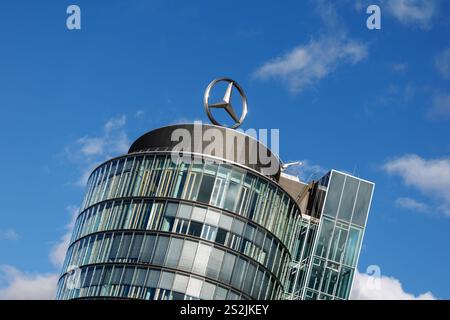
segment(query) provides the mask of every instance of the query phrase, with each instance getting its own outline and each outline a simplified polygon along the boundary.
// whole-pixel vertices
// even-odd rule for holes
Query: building
[[[241,132],[221,126],[212,119],[216,125],[190,124],[168,126],[151,131],[136,140],[125,155],[109,160],[97,167],[90,175],[84,200],[77,218],[58,286],[57,295],[58,299],[225,299],[347,299],[356,267],[374,184],[333,170],[319,180],[307,184],[282,172],[280,160],[264,144]],[[221,105],[239,125],[246,116],[246,99],[241,88],[230,79],[218,79],[230,82]],[[243,115],[239,120],[231,110],[230,98],[233,86],[237,87],[243,99]],[[180,133],[193,138],[179,150]],[[215,148],[211,148],[211,135],[216,135],[214,141],[221,141]],[[205,108],[209,106],[207,102],[212,83],[205,94]]]
[[[282,174],[281,179],[281,185],[295,197],[301,209],[302,217],[292,258],[292,266],[286,288],[285,299],[348,299],[350,294],[354,274],[358,260],[374,187],[372,183],[335,170],[332,170],[320,179],[306,184],[293,177]]]

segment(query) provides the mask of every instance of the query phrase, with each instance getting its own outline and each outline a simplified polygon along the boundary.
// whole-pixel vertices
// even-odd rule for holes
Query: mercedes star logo
[[[212,114],[211,108],[223,108],[231,117],[235,122],[230,128],[234,129],[238,128],[242,123],[246,116],[247,112],[247,99],[244,92],[237,82],[231,79],[227,78],[219,78],[214,80],[210,83],[206,89],[204,96],[204,104],[205,110],[209,118],[213,124],[221,126],[225,126],[217,121]],[[218,83],[223,81],[228,83],[228,86],[223,97],[222,101],[217,103],[209,104],[209,97],[211,89]],[[242,99],[242,113],[239,119],[235,111],[231,103],[231,97],[234,86],[237,89]]]

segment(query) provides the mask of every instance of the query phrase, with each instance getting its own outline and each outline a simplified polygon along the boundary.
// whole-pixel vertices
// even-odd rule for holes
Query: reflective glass
[[[366,219],[373,190],[373,185],[367,182],[361,181],[356,201],[352,222],[360,226],[365,226]]]
[[[345,178],[345,176],[339,173],[333,171],[329,185],[324,208],[323,213],[330,216],[335,217],[336,215],[340,200],[343,186]]]
[[[343,190],[341,202],[339,208],[338,218],[348,222],[350,222],[356,197],[357,189],[358,191],[359,180],[351,177],[347,175],[345,182]]]

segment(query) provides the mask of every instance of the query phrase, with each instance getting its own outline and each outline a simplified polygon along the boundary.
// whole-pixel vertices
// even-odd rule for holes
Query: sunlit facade
[[[180,127],[194,132],[194,125],[176,125],[153,130],[135,141],[127,154],[107,161],[95,169],[89,178],[85,195],[74,229],[58,285],[57,299],[143,299],[147,300],[204,299],[248,300],[253,299],[348,299],[361,245],[373,190],[373,183],[333,170],[320,179],[306,183],[290,178],[279,170],[275,174],[267,175],[260,163],[250,163],[244,158],[231,159],[228,154],[220,158],[207,153],[191,152],[189,161],[178,155],[169,139],[172,131]],[[242,139],[243,133],[214,126],[202,126],[218,129]],[[246,136],[244,152],[248,151],[250,138]]]
[[[291,268],[285,299],[315,300],[348,299],[350,294],[354,274],[358,260],[372,196],[374,184],[347,174],[333,170],[317,181],[312,181],[308,186],[309,191],[305,200],[306,207],[302,211],[302,219],[293,256],[293,268]]]
[[[79,215],[77,219],[59,283],[57,299],[104,298],[166,299],[282,299],[295,241],[293,235],[298,228],[301,216],[295,200],[272,179],[250,168],[224,160],[218,161],[203,155],[202,159],[188,163],[176,158],[171,151],[151,148],[145,150],[134,150],[127,155],[110,160],[96,168],[89,178],[85,198]],[[70,271],[75,267],[80,270],[79,285],[70,285]]]

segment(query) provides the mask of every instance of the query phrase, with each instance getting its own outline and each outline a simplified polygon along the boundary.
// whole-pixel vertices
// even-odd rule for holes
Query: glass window
[[[147,269],[145,268],[137,268],[132,282],[132,285],[139,286],[143,286],[145,281],[145,278],[147,273]]]
[[[188,286],[189,277],[180,274],[176,274],[175,277],[173,285],[173,291],[176,291],[181,293],[185,293],[186,292],[187,284]]]
[[[191,219],[199,222],[203,222],[205,219],[206,213],[206,209],[201,207],[194,207]]]
[[[135,268],[136,267],[126,267],[125,270],[122,281],[120,282],[123,284],[130,285],[132,281]]]
[[[337,223],[337,224],[334,230],[334,233],[330,248],[330,251],[328,257],[331,260],[338,262],[340,262],[344,249],[348,231],[347,230],[348,226],[342,225],[344,224]]]
[[[219,224],[220,214],[219,212],[211,209],[208,209],[205,220],[205,223],[213,226],[217,226]]]
[[[344,299],[348,299],[348,297],[351,285],[351,282],[353,271],[352,269],[343,266],[340,273],[338,285],[336,293],[337,296]]]
[[[223,245],[225,244],[226,238],[228,232],[225,230],[220,228],[217,230],[217,234],[216,237],[215,242],[219,243]]]
[[[211,277],[209,278],[217,279],[219,275],[224,255],[224,251],[220,250],[216,248],[213,248],[209,259],[208,264],[206,271],[206,276]]]
[[[313,259],[315,260],[312,268],[308,285],[309,288],[317,290],[319,289],[320,283],[323,277],[324,271],[324,261],[323,261],[319,259]]]
[[[138,259],[142,244],[143,238],[143,234],[135,234],[131,248],[129,258],[130,260],[135,261]]]
[[[256,267],[254,264],[250,263],[249,263],[247,272],[246,273],[243,289],[243,291],[249,294],[251,293],[251,290],[253,286],[253,283],[256,271]]]
[[[205,300],[212,300],[214,297],[215,287],[216,287],[215,285],[208,282],[204,282],[202,288],[200,295],[200,299]]]
[[[203,224],[198,222],[192,221],[190,223],[188,234],[191,234],[189,235],[200,237],[202,231],[203,225]]]
[[[123,272],[123,266],[115,266],[113,271],[111,279],[111,285],[120,284],[120,280]]]
[[[231,285],[236,288],[240,289],[242,287],[243,277],[244,273],[245,275],[247,265],[247,261],[241,258],[237,258],[236,265],[233,274],[232,273]]]
[[[140,262],[149,263],[151,260],[152,255],[154,247],[156,237],[152,235],[146,235],[145,238],[140,258]]]
[[[352,227],[350,229],[346,247],[345,250],[344,258],[343,263],[347,265],[355,267],[354,266],[356,265],[356,261],[359,253],[359,249],[361,240],[362,230]]]
[[[159,285],[160,288],[163,289],[171,290],[173,283],[175,274],[170,272],[166,272],[164,270],[161,274],[161,277]]]
[[[89,285],[94,286],[95,286],[99,284],[100,283],[100,279],[103,271],[103,266],[99,266],[101,267],[96,267],[95,271],[92,277],[91,284]]]
[[[356,197],[357,189],[358,191],[359,180],[352,177],[347,176],[345,182],[343,190],[341,202],[339,208],[338,218],[348,222],[350,222],[351,217]]]
[[[223,262],[219,276],[219,280],[220,280],[225,283],[229,283],[231,279],[231,276],[233,272],[233,268],[235,263],[236,257],[235,255],[229,253],[225,253],[223,260]]]
[[[122,236],[121,234],[114,234],[113,242],[111,248],[109,258],[110,261],[115,261],[116,259]]]
[[[159,236],[155,248],[155,252],[152,261],[153,264],[159,265],[163,265],[165,256],[167,252],[168,243],[169,239],[168,237]]]
[[[168,202],[166,207],[165,214],[166,217],[175,217],[177,212],[178,207],[178,203]]]
[[[205,275],[206,271],[206,269],[212,249],[212,247],[204,244],[200,243],[197,250],[192,271],[201,275]]]
[[[181,255],[179,263],[179,268],[182,269],[187,270],[191,270],[195,255],[197,248],[197,243],[193,241],[186,240],[184,243],[183,249]]]
[[[204,224],[203,227],[201,235],[202,238],[210,241],[214,241],[216,237],[217,232],[217,228],[209,225]]]
[[[244,226],[244,222],[238,219],[234,219],[233,222],[232,226],[231,231],[236,234],[241,235],[243,231]]]
[[[230,181],[228,187],[225,198],[224,208],[231,211],[234,211],[234,207],[236,200],[238,197],[238,193],[240,188],[240,184]]]
[[[204,174],[199,190],[198,194],[197,201],[205,203],[209,203],[214,184],[215,178],[214,176],[211,176]]]
[[[178,264],[182,249],[183,245],[183,240],[178,238],[171,238],[167,256],[166,260],[165,265],[169,267],[176,268]]]
[[[345,176],[334,171],[332,173],[331,180],[329,184],[327,197],[323,213],[330,216],[335,217],[336,215],[340,199],[345,178]]]
[[[148,274],[148,276],[146,282],[146,286],[152,288],[156,288],[158,285],[160,277],[160,273],[162,273],[158,270],[151,269]]]
[[[190,219],[192,210],[192,205],[180,204],[177,216],[180,218],[186,219]]]
[[[190,278],[186,292],[187,295],[198,298],[200,295],[200,294],[202,287],[202,280],[194,278]]]
[[[233,219],[233,218],[227,215],[223,214],[222,214],[219,221],[219,227],[224,228],[222,229],[230,230],[232,225]]]
[[[334,224],[332,220],[325,218],[324,218],[322,222],[322,223],[316,249],[316,253],[315,254],[322,257],[326,257],[330,241],[331,241]]]
[[[124,234],[122,238],[121,246],[120,247],[117,258],[120,259],[126,259],[127,257],[131,242],[132,238],[132,234]]]
[[[356,201],[355,206],[352,222],[360,226],[365,226],[366,219],[373,190],[373,184],[368,183],[363,181],[361,181]]]
[[[217,286],[215,292],[214,299],[217,300],[225,300],[227,296],[228,290],[220,286]]]

